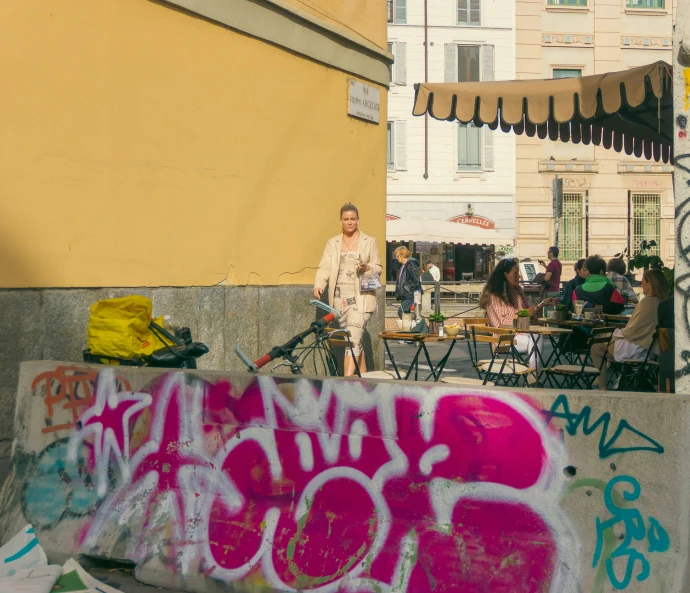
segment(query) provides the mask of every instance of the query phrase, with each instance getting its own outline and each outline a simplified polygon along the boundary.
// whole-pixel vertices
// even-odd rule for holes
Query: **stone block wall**
[[[240,371],[245,369],[233,350],[238,342],[250,359],[255,359],[309,326],[318,316],[317,310],[309,304],[313,288],[303,285],[278,286],[234,286],[163,288],[46,289],[38,290],[0,290],[0,406],[6,413],[0,415],[0,457],[8,455],[20,362],[28,360],[62,360],[80,362],[87,342],[87,326],[91,304],[101,299],[113,298],[139,293],[152,299],[154,316],[168,314],[190,328],[194,339],[206,343],[211,351],[199,360],[199,368],[207,370]],[[377,336],[383,330],[385,302],[382,294],[379,310],[372,318],[365,336],[370,369],[380,369],[383,365],[383,347]]]

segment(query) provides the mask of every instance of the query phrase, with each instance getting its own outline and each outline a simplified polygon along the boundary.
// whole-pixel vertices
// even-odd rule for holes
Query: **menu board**
[[[524,280],[528,282],[533,282],[536,277],[538,272],[537,269],[536,264],[529,262],[521,263],[520,265],[523,277]]]

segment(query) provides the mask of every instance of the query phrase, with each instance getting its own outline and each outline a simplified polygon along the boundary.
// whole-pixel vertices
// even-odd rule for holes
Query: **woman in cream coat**
[[[382,267],[378,245],[375,239],[358,230],[359,217],[357,208],[349,202],[341,208],[340,215],[342,233],[328,241],[317,272],[313,295],[319,300],[328,285],[328,304],[341,312],[340,327],[349,331],[355,356],[361,373],[366,372],[366,365],[362,342],[363,331],[377,306],[375,291],[360,291],[359,275],[366,273],[382,274]],[[351,376],[355,374],[355,363],[350,352],[346,352],[344,364],[344,376]]]

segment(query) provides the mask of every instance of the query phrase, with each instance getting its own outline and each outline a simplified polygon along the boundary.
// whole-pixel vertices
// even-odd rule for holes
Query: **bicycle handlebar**
[[[340,318],[341,312],[320,301],[313,299],[309,302],[328,312],[323,318],[312,323],[309,329],[295,336],[282,346],[275,347],[268,353],[253,362],[242,352],[239,344],[236,345],[235,351],[238,356],[247,367],[249,371],[255,373],[272,361],[281,356],[289,356],[294,349],[310,334],[322,331],[327,325]]]

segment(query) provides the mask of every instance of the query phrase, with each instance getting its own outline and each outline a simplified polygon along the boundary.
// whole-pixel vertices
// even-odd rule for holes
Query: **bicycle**
[[[235,351],[238,356],[247,367],[250,372],[255,373],[277,358],[282,358],[283,362],[273,367],[271,373],[282,367],[288,367],[292,374],[301,375],[311,355],[315,374],[319,376],[318,360],[328,376],[338,376],[338,370],[337,359],[333,351],[331,342],[338,340],[341,336],[354,357],[353,347],[349,337],[349,333],[344,329],[329,330],[327,326],[342,316],[341,312],[316,299],[311,299],[310,303],[328,312],[323,318],[312,323],[308,329],[294,336],[281,346],[276,346],[257,360],[253,362],[243,353],[239,344],[235,346]],[[312,335],[316,336],[314,342],[303,346],[305,339]],[[361,376],[360,372],[355,358],[356,375]]]

